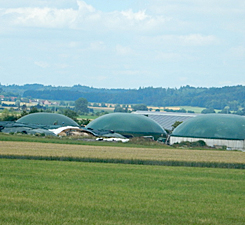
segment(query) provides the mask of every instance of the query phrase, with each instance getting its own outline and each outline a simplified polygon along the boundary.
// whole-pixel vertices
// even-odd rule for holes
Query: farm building
[[[48,113],[34,113],[25,116],[19,119],[15,122],[11,121],[6,121],[0,122],[0,132],[7,133],[19,133],[35,135],[40,134],[51,136],[53,136],[58,135],[53,131],[58,128],[63,127],[69,127],[67,126],[73,127],[79,129],[79,125],[76,122],[69,118],[65,116],[60,114]],[[50,130],[50,129],[54,129],[54,130]]]
[[[129,113],[113,113],[105,115],[104,115],[100,117],[89,123],[86,127],[86,129],[91,130],[95,132],[100,131],[107,131],[119,133],[125,137],[131,137],[148,136],[152,137],[156,140],[160,137],[164,139],[168,136],[167,135],[166,131],[158,124],[154,121],[142,115],[140,115]]]
[[[168,130],[172,130],[173,127],[171,126],[177,121],[182,122],[194,117],[195,117],[201,114],[187,113],[183,113],[165,112],[160,112],[142,111],[137,111],[133,113],[136,114],[138,114],[146,116],[158,123],[162,128]]]
[[[61,114],[53,113],[47,113],[42,112],[38,113],[35,113],[27,115],[17,120],[15,124],[23,124],[26,126],[33,127],[37,126],[47,130],[54,135],[63,136],[89,136],[93,135],[94,137],[94,134],[83,129],[76,122],[70,118]]]
[[[85,129],[84,127],[80,127],[75,121],[63,115],[54,113],[46,113],[42,112],[40,113],[35,113],[27,115],[21,118],[15,122],[11,121],[6,121],[0,122],[0,132],[7,133],[19,133],[26,134],[37,135],[41,134],[47,136],[47,135],[58,136],[80,136],[89,137],[93,136],[98,137],[104,137],[109,138],[107,137],[118,138],[125,138],[125,137],[117,133],[107,130],[99,130]]]
[[[173,132],[170,137],[170,144],[179,143],[185,141],[194,142],[199,140],[203,140],[208,146],[216,147],[214,146],[225,146],[230,149],[236,149],[245,150],[245,117],[236,115],[222,114],[207,114],[205,115],[201,115],[188,120],[179,125]]]

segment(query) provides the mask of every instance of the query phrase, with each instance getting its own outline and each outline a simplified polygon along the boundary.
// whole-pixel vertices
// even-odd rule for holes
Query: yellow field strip
[[[167,149],[134,148],[95,146],[78,145],[58,144],[40,143],[30,142],[8,142],[0,141],[0,155],[21,155],[38,156],[71,157],[87,158],[112,159],[139,159],[143,160],[166,161],[170,160],[177,161],[200,162],[236,163],[240,163],[245,164],[245,153],[236,151],[198,150]]]

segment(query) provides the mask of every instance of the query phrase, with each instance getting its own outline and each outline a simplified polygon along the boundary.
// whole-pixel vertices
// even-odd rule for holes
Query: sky
[[[239,85],[245,85],[245,0],[109,0],[105,1],[91,0],[13,0],[9,1],[0,0],[0,84],[5,85],[15,84],[19,85],[36,83],[55,86],[71,86],[79,84],[92,87],[105,88],[174,87],[178,88],[187,85],[198,87],[217,87]]]

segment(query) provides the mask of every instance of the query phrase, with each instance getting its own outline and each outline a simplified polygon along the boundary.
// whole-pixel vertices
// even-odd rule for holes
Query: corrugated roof
[[[156,122],[162,127],[165,129],[170,130],[172,130],[173,127],[171,126],[177,121],[178,121],[182,122],[194,117],[195,117],[201,114],[187,113],[180,113],[164,112],[160,112],[142,111],[136,111],[135,114],[139,114],[144,115],[150,118]]]

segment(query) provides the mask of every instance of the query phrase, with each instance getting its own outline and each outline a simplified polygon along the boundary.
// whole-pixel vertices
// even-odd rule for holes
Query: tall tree
[[[83,98],[80,98],[76,100],[75,103],[75,110],[78,114],[83,113],[87,113],[88,111],[88,103],[87,99]]]

